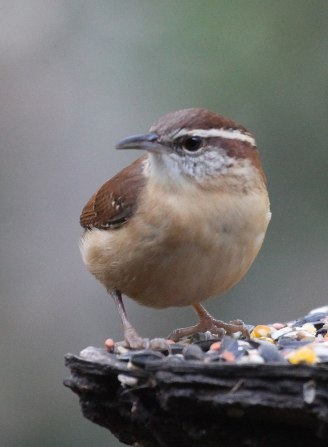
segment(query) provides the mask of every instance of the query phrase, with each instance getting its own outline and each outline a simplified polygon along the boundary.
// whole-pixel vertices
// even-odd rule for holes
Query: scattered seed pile
[[[107,350],[116,356],[116,360],[124,362],[130,362],[131,366],[143,367],[150,362],[182,362],[186,361],[221,362],[239,364],[261,364],[265,363],[300,364],[309,364],[328,363],[328,305],[313,310],[305,317],[285,323],[262,324],[255,326],[248,326],[250,334],[250,339],[243,338],[240,332],[230,336],[225,335],[221,338],[208,332],[195,334],[191,337],[187,337],[176,343],[169,341],[159,350],[147,349],[137,351],[128,349],[119,344],[115,344],[111,339],[106,341]]]

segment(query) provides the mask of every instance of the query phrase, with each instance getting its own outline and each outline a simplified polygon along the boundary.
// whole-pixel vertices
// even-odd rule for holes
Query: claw
[[[210,331],[212,333],[216,335],[224,335],[225,332],[229,335],[240,331],[245,338],[250,338],[249,332],[247,328],[241,320],[234,320],[228,323],[214,318],[199,304],[193,306],[200,319],[198,324],[189,327],[176,329],[167,337],[176,342],[183,337],[189,336],[195,334],[193,333]]]

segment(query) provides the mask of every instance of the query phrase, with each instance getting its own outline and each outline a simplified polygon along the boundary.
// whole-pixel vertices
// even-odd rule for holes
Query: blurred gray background
[[[328,2],[324,1],[221,1],[81,0],[0,0],[0,157],[1,310],[0,314],[1,356],[0,443],[2,447],[121,446],[110,433],[82,418],[76,396],[62,386],[62,381],[68,374],[63,365],[65,352],[77,352],[89,345],[101,346],[106,337],[122,338],[121,325],[113,304],[103,289],[83,266],[78,249],[80,210],[98,186],[139,155],[135,152],[114,151],[115,142],[128,135],[147,131],[152,122],[166,112],[185,107],[207,107],[241,122],[255,133],[268,179],[273,216],[262,251],[245,279],[225,296],[207,303],[207,309],[222,319],[240,318],[250,323],[281,321],[303,315],[310,309],[327,303],[328,268],[327,143],[327,79],[328,67],[327,34]],[[165,336],[176,327],[190,324],[196,320],[191,309],[150,310],[127,302],[130,319],[144,336]]]

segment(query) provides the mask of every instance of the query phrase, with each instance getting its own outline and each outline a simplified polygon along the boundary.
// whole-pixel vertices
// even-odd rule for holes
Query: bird
[[[214,318],[201,303],[207,299],[219,296],[239,282],[249,269],[261,248],[271,216],[270,205],[265,176],[254,137],[245,127],[230,119],[204,108],[189,108],[167,113],[152,125],[148,133],[131,136],[120,141],[115,148],[121,150],[137,149],[145,151],[141,156],[102,185],[86,204],[80,217],[80,223],[84,230],[80,243],[80,249],[85,266],[103,285],[114,300],[123,325],[125,343],[131,350],[145,347],[145,339],[140,336],[128,318],[121,295],[127,296],[141,305],[159,309],[170,307],[192,306],[199,319],[197,325],[173,330],[167,338],[176,341],[198,332],[210,331],[214,334],[240,332],[248,336],[247,328],[240,319],[228,323]]]

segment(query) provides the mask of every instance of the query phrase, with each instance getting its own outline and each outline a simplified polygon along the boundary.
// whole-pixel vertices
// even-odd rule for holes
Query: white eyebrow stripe
[[[218,137],[229,139],[236,139],[241,141],[245,141],[249,143],[253,146],[257,146],[256,145],[255,139],[251,136],[243,133],[237,129],[217,129],[214,128],[210,129],[191,129],[193,130],[182,129],[174,135],[174,138],[179,138],[185,136],[198,136],[203,138]]]

